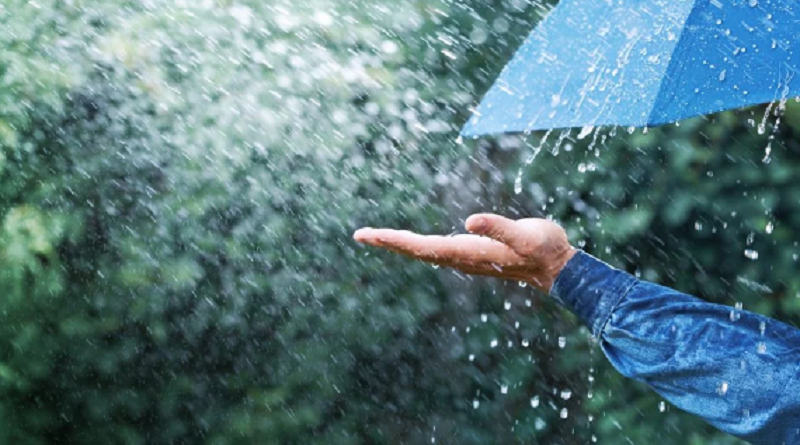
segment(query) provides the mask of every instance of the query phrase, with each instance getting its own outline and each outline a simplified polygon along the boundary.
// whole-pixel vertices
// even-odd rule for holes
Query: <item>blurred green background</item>
[[[800,321],[800,281],[796,274],[800,209],[800,106],[793,98],[786,105],[739,110],[648,130],[605,129],[580,139],[579,130],[457,142],[458,129],[514,50],[552,5],[526,0],[237,0],[4,0],[0,7],[0,444],[449,444],[651,444],[733,444],[737,442],[671,407],[640,384],[625,380],[608,365],[586,329],[553,302],[517,284],[467,277],[357,246],[349,237],[358,226],[391,226],[431,233],[456,233],[472,211],[493,211],[511,217],[552,217],[565,224],[576,245],[639,276],[721,303],[744,307],[797,325]]]

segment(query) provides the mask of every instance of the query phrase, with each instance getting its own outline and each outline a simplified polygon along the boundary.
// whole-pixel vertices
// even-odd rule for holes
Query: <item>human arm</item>
[[[697,415],[722,430],[759,445],[791,444],[800,443],[800,390],[798,376],[800,361],[800,331],[783,323],[748,312],[735,310],[732,318],[730,307],[712,304],[667,288],[639,280],[571,247],[563,230],[552,222],[536,219],[513,221],[494,215],[476,215],[467,220],[467,229],[474,234],[451,237],[429,237],[401,231],[368,229],[355,233],[356,240],[426,261],[455,268],[463,272],[526,281],[543,291],[550,293],[585,322],[599,340],[604,353],[622,374],[646,383],[677,407]]]

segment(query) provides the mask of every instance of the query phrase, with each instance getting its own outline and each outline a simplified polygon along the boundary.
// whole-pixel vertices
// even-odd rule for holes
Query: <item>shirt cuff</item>
[[[637,281],[635,277],[623,271],[617,269],[584,252],[579,250],[562,270],[554,283],[550,293],[555,298],[564,306],[575,314],[591,329],[594,336],[598,339],[602,331],[613,311]]]

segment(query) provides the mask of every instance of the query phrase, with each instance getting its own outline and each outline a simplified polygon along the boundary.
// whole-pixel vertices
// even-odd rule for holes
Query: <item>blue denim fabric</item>
[[[621,374],[647,384],[675,406],[702,418],[719,429],[757,445],[781,445],[800,444],[800,330],[772,319],[749,312],[707,302],[671,289],[642,281],[583,252],[578,252],[559,275],[551,291],[552,295],[582,319],[599,340],[604,353]]]

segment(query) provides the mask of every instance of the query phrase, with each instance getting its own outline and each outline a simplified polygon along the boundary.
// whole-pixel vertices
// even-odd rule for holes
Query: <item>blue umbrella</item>
[[[562,0],[532,33],[486,95],[462,131],[462,136],[470,136],[560,128],[612,125],[631,127],[649,127],[728,109],[776,101],[800,94],[800,80],[796,77],[800,64],[800,2],[796,0]]]

